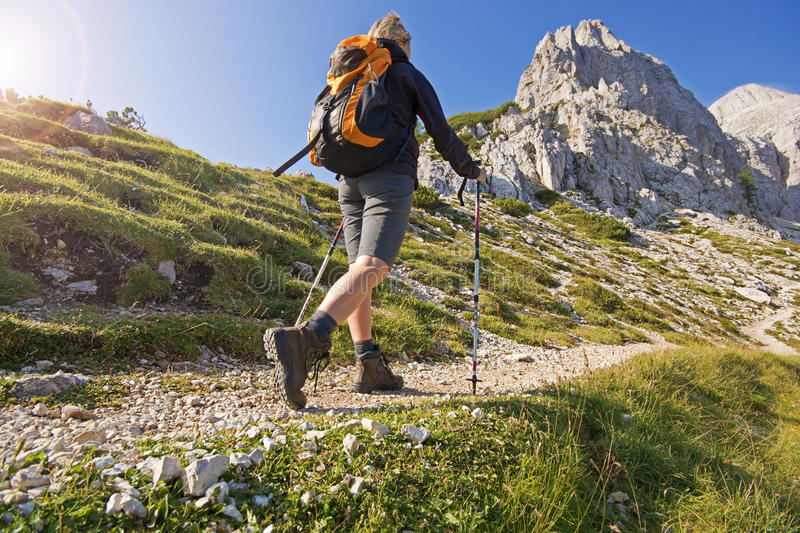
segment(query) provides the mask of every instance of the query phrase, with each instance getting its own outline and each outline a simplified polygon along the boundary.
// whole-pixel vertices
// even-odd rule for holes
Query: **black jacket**
[[[428,134],[432,137],[435,147],[444,160],[448,161],[458,175],[471,179],[479,177],[480,169],[470,156],[466,147],[448,123],[434,89],[425,77],[409,61],[405,53],[394,41],[383,39],[378,40],[390,51],[392,62],[385,79],[385,85],[394,117],[403,124],[411,125],[410,137],[396,160],[385,163],[376,170],[385,170],[411,176],[417,181],[417,161],[419,150],[415,134],[416,115],[421,118]]]

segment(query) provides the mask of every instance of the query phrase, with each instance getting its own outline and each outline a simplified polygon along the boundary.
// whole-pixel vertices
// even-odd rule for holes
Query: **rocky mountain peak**
[[[476,141],[470,144],[475,155],[493,167],[489,188],[494,195],[535,202],[534,192],[542,187],[558,191],[580,190],[602,211],[644,226],[678,209],[712,212],[724,218],[736,212],[766,220],[775,216],[795,220],[800,219],[800,193],[793,193],[792,184],[800,178],[789,170],[800,167],[800,155],[794,159],[789,144],[797,143],[800,124],[781,128],[781,148],[763,133],[776,125],[776,111],[791,117],[800,117],[792,96],[771,89],[754,87],[733,92],[716,105],[723,112],[716,117],[680,84],[668,66],[654,57],[631,48],[598,20],[582,20],[576,27],[566,26],[545,35],[536,48],[531,62],[521,74],[514,105],[497,118],[471,128]],[[446,164],[432,155],[433,145],[423,145],[419,173],[421,182],[451,195],[453,176]],[[761,136],[746,142],[734,136],[742,128],[752,128],[755,123],[763,124],[753,132]],[[737,116],[744,116],[742,127],[730,126]],[[754,171],[748,178],[745,166]]]
[[[800,95],[786,92],[756,84],[747,84],[734,89],[712,104],[709,108],[724,131],[732,137],[732,142],[755,174],[760,190],[766,189],[760,185],[774,183],[783,190],[786,206],[779,211],[780,216],[791,219],[800,218]]]
[[[537,46],[532,62],[523,73],[518,86],[515,102],[523,108],[538,107],[570,99],[592,88],[597,90],[599,98],[613,97],[622,108],[638,110],[674,131],[689,137],[702,153],[720,158],[730,157],[724,153],[724,138],[714,118],[692,93],[681,86],[668,66],[652,56],[635,50],[619,39],[599,20],[583,20],[574,31],[571,26],[562,27],[553,34],[548,33]]]

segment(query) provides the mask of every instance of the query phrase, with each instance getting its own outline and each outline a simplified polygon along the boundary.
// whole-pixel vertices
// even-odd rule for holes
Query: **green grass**
[[[33,277],[26,273],[15,270],[0,264],[0,305],[9,305],[26,299],[35,297],[39,295],[39,288],[37,282]]]
[[[513,101],[509,101],[496,108],[480,112],[467,112],[454,115],[448,118],[448,122],[453,129],[458,132],[461,128],[474,126],[480,123],[489,123],[501,116],[512,107],[518,107]]]
[[[523,217],[533,212],[531,207],[528,203],[520,201],[514,198],[501,198],[494,201],[494,202],[505,214],[516,217]]]
[[[607,239],[617,241],[625,241],[630,237],[631,233],[629,229],[622,223],[612,217],[587,212],[575,206],[567,200],[562,200],[555,203],[551,206],[551,210],[563,221],[573,225],[578,229],[587,235],[596,239]]]
[[[138,264],[124,273],[124,283],[117,289],[118,297],[118,301],[124,305],[142,304],[152,302],[157,302],[164,299],[169,295],[170,289],[170,282],[152,270],[145,264]]]
[[[800,526],[800,505],[798,497],[800,426],[796,405],[800,402],[800,365],[792,359],[736,348],[692,348],[641,355],[617,367],[522,397],[448,401],[437,406],[386,409],[366,415],[388,425],[391,431],[383,440],[373,440],[363,429],[329,429],[336,421],[321,415],[309,417],[318,427],[329,430],[313,460],[297,460],[298,446],[291,442],[302,434],[286,424],[290,444],[268,453],[259,468],[223,474],[224,480],[250,483],[249,488],[231,492],[247,523],[258,529],[273,523],[279,530],[414,531],[687,531],[796,531]],[[151,477],[132,470],[123,477],[140,490],[149,518],[141,521],[102,512],[113,488],[88,489],[100,474],[85,466],[95,455],[91,452],[67,470],[73,477],[60,492],[41,498],[38,508],[27,520],[16,515],[12,526],[27,530],[36,518],[71,530],[142,529],[146,523],[159,531],[199,531],[221,524],[220,506],[199,511],[181,502],[181,480],[152,488]],[[258,446],[261,440],[225,434],[196,442],[211,452],[228,453]],[[407,449],[398,429],[405,423],[430,429],[432,435],[422,447]],[[369,483],[358,496],[327,490],[346,474],[364,476]],[[363,447],[352,460],[343,453],[340,443],[347,431],[355,434]],[[183,457],[184,451],[165,442],[142,441],[139,446]],[[252,494],[273,494],[273,503],[265,509],[252,505]],[[459,407],[481,407],[490,417],[479,421]],[[319,495],[318,501],[304,507],[298,500],[306,490]],[[617,491],[625,494],[625,505],[607,501]],[[42,455],[32,455],[25,464],[42,461]]]

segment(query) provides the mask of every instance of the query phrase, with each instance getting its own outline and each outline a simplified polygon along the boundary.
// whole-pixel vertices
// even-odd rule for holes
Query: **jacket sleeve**
[[[480,174],[480,168],[470,156],[467,148],[448,123],[445,117],[437,96],[432,86],[422,73],[413,68],[416,94],[416,111],[422,120],[428,134],[432,137],[435,147],[444,160],[448,161],[458,175],[471,179],[476,179]]]

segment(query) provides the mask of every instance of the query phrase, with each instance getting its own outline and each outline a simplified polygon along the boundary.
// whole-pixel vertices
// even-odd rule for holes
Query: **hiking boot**
[[[375,390],[399,390],[403,388],[404,381],[402,377],[393,374],[383,354],[376,345],[374,351],[367,352],[365,355],[356,358],[356,374],[351,385],[352,390],[361,393],[369,393]]]
[[[305,322],[298,327],[274,328],[268,329],[263,337],[267,358],[276,362],[274,373],[274,388],[276,395],[296,411],[306,406],[306,396],[301,390],[308,376],[308,371],[314,367],[315,377],[319,373],[321,361],[329,359],[330,341],[321,342]]]

